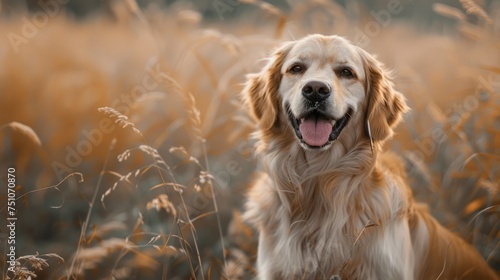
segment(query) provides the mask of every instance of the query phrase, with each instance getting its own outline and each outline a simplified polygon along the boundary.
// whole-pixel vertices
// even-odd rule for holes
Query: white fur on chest
[[[290,207],[285,200],[279,199],[284,195],[271,184],[275,184],[265,177],[253,193],[258,193],[258,197],[250,197],[246,215],[247,219],[257,225],[260,231],[258,263],[259,279],[274,279],[279,278],[290,279],[305,275],[307,279],[327,279],[342,272],[346,265],[360,266],[355,275],[358,279],[396,279],[412,279],[411,256],[407,254],[408,250],[399,250],[404,247],[411,248],[407,221],[395,219],[395,215],[404,205],[394,205],[396,201],[401,202],[401,194],[397,192],[397,188],[385,188],[380,192],[374,192],[366,197],[365,206],[372,211],[359,210],[354,213],[349,197],[338,194],[335,208],[327,210],[321,205],[314,205],[320,209],[307,219],[291,220]],[[380,205],[380,209],[391,209],[390,213],[378,212],[367,204]],[[379,268],[400,266],[396,271],[383,271]],[[406,252],[404,256],[400,256],[398,252]]]
[[[322,223],[320,228],[308,221],[291,221],[288,215],[284,214],[278,224],[276,232],[268,232],[262,237],[268,239],[270,245],[268,249],[270,255],[274,260],[275,270],[283,273],[286,278],[296,275],[323,273],[328,274],[336,270],[340,270],[343,263],[349,260],[349,254],[350,250],[353,246],[356,236],[348,233],[333,219],[325,219],[319,223]]]

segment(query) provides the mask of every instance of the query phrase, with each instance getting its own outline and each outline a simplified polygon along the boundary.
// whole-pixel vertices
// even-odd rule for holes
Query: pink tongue
[[[303,139],[308,145],[313,146],[322,146],[326,144],[332,131],[332,124],[325,120],[318,119],[317,121],[313,118],[304,120],[299,126],[299,129],[302,135]]]

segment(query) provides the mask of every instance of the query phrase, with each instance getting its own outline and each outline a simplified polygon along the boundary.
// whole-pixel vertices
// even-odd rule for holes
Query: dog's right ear
[[[250,110],[251,115],[259,121],[260,129],[265,130],[271,129],[278,119],[280,110],[280,104],[278,90],[282,79],[281,69],[285,58],[293,46],[294,42],[287,42],[276,50],[265,67],[258,73],[248,75],[246,84],[243,90],[243,98],[246,105]]]

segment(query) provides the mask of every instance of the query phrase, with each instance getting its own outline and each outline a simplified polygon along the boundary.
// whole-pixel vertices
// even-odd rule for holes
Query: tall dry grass
[[[242,108],[239,93],[247,73],[258,71],[270,51],[281,42],[313,33],[338,34],[356,40],[356,28],[363,30],[372,19],[368,9],[361,6],[343,6],[327,1],[310,1],[296,4],[289,12],[259,1],[247,1],[240,5],[254,6],[254,13],[243,20],[204,21],[201,14],[187,6],[178,5],[167,11],[152,9],[141,11],[133,1],[116,2],[112,5],[113,17],[102,16],[76,22],[60,13],[15,52],[7,39],[0,42],[0,140],[0,171],[15,164],[18,178],[17,279],[98,279],[251,279],[257,241],[251,229],[242,222],[240,215],[246,189],[257,167],[248,137],[254,126]],[[435,22],[433,32],[422,33],[408,23],[394,19],[375,36],[370,37],[366,48],[395,70],[397,88],[405,94],[412,109],[390,147],[404,155],[412,186],[418,199],[428,203],[439,220],[473,244],[495,269],[499,269],[499,228],[500,94],[499,11],[464,0],[460,9],[437,3],[434,12],[450,20]],[[2,19],[0,37],[5,39],[9,32],[19,32],[23,22],[18,18]],[[74,153],[96,129],[102,133],[77,161]],[[2,246],[1,263],[5,264],[6,246]],[[2,279],[14,278],[3,268]],[[68,168],[54,170],[55,162]]]

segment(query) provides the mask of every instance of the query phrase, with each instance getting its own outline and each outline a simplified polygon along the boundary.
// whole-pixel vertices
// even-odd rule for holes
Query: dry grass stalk
[[[471,14],[475,15],[479,18],[481,19],[488,24],[492,24],[494,22],[484,10],[483,8],[482,8],[472,0],[460,0],[460,2],[466,11],[467,14]]]
[[[13,275],[7,274],[5,279],[29,280],[33,278],[37,278],[37,273],[49,267],[49,263],[46,260],[52,258],[56,259],[62,263],[65,263],[64,259],[58,255],[53,253],[41,255],[37,253],[34,255],[27,255],[16,258],[16,263]]]
[[[74,257],[75,261],[77,264],[76,269],[72,272],[71,277],[73,277],[76,275],[82,275],[85,271],[90,270],[96,269],[99,265],[107,259],[112,257],[116,253],[123,249],[128,250],[132,250],[132,245],[131,243],[119,238],[112,238],[103,241],[94,247],[81,249]]]
[[[14,121],[4,125],[0,126],[0,130],[3,130],[8,128],[12,130],[13,132],[18,133],[24,136],[37,146],[41,146],[41,142],[40,139],[34,130],[30,127],[24,124],[17,122]]]
[[[196,137],[200,140],[205,160],[205,171],[210,174],[208,158],[205,145],[206,140],[202,135],[202,125],[200,113],[196,106],[196,100],[191,92],[184,90],[182,86],[174,79],[169,75],[162,73],[159,75],[179,92],[186,105],[189,118],[192,124],[192,129],[194,130]],[[209,179],[208,183],[211,191],[214,210],[216,216],[222,250],[222,252],[226,252],[223,235],[218,206],[216,199],[215,192],[210,177],[206,177]],[[193,240],[197,240],[194,236],[194,228],[183,199],[182,194],[181,196],[184,207],[184,211],[188,219],[188,223],[192,228],[191,232],[193,236]],[[196,242],[195,243],[198,257],[201,269],[203,268]],[[224,253],[223,254],[224,267],[228,266]],[[201,277],[204,277],[203,272]]]
[[[129,121],[127,116],[124,115],[113,108],[109,107],[100,107],[102,108],[98,108],[98,111],[103,113],[109,116],[110,117],[115,119],[115,123],[121,126],[122,128],[131,127],[133,131],[140,135],[141,135],[140,131],[135,127],[135,124]]]
[[[465,21],[467,18],[465,14],[460,10],[456,8],[443,4],[439,3],[434,3],[432,7],[434,12],[443,16],[454,19],[460,21]]]
[[[90,219],[95,202],[98,193],[102,182],[102,179],[108,164],[110,153],[113,150],[116,143],[116,139],[113,140],[110,146],[107,154],[101,171],[99,177],[96,187],[93,194],[92,199],[89,204],[89,208],[87,213],[86,218],[82,226],[79,238],[75,255],[72,260],[71,265],[67,273],[67,278],[69,279],[74,277],[75,273],[79,275],[79,269],[81,264],[78,263],[78,257],[84,243],[86,233],[90,220]]]
[[[146,209],[156,209],[157,211],[164,210],[168,213],[172,214],[175,218],[177,215],[177,211],[175,207],[166,194],[161,194],[149,202],[147,204]]]

